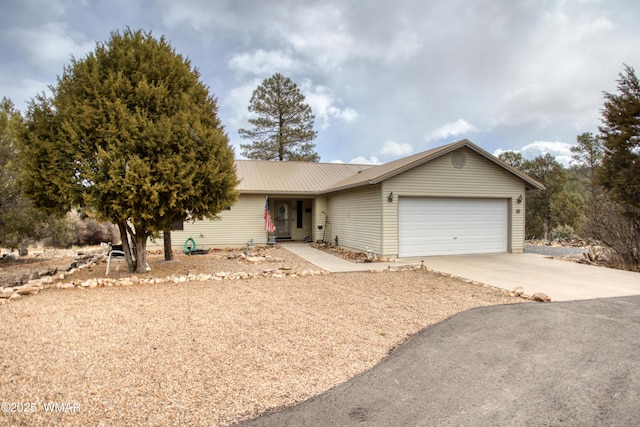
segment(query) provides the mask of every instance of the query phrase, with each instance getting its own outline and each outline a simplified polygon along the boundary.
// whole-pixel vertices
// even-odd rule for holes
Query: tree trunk
[[[135,245],[136,251],[136,264],[135,273],[146,273],[146,254],[147,234],[144,229],[140,227],[136,227],[136,232],[133,237]]]
[[[549,218],[545,218],[543,221],[544,237],[545,240],[549,243],[551,240],[550,220]]]
[[[164,255],[165,261],[171,261],[174,259],[173,256],[172,247],[171,234],[171,230],[169,229],[165,229],[164,231],[163,229],[164,251]]]
[[[127,227],[125,223],[118,223],[118,228],[120,232],[120,236],[123,249],[129,272],[135,271],[136,266],[136,262],[130,247]]]

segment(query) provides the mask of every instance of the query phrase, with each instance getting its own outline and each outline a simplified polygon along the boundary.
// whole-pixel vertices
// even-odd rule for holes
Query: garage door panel
[[[444,198],[418,198],[400,197],[399,202],[399,224],[400,256],[412,256],[477,253],[507,252],[508,221],[507,201],[503,199],[466,199]]]

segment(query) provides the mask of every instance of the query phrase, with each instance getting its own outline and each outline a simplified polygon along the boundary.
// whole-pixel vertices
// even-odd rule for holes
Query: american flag
[[[276,228],[274,224],[271,219],[269,211],[269,204],[268,197],[267,195],[265,202],[264,223],[265,232],[272,233],[276,230]]]

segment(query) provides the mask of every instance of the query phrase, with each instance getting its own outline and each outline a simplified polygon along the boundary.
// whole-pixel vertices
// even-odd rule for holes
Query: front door
[[[276,238],[291,238],[291,222],[290,217],[291,207],[291,203],[287,201],[277,201],[275,206],[276,210],[275,218],[276,232]]]

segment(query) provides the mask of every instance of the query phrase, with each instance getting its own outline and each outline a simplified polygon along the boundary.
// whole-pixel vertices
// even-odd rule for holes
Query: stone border
[[[54,283],[55,280],[62,280],[80,269],[97,265],[100,260],[101,255],[82,255],[86,261],[78,265],[78,260],[74,261],[67,271],[43,276],[30,280],[26,283],[19,286],[5,287],[0,287],[0,304],[25,296],[38,294],[42,290],[51,288],[58,289],[82,289],[104,287],[133,286],[139,284],[158,284],[165,283],[182,284],[214,281],[218,282],[266,278],[291,278],[330,275],[326,270],[309,270],[295,271],[288,267],[280,267],[276,269],[264,269],[261,273],[238,272],[231,273],[225,272],[206,273],[159,277],[140,278],[135,275],[119,279],[109,278],[95,278],[65,282]],[[465,282],[479,285],[499,291],[511,296],[517,296],[528,300],[544,302],[550,301],[549,297],[543,294],[536,294],[532,296],[525,295],[519,287],[510,291],[465,279],[457,278]],[[362,273],[390,273],[402,271],[413,271],[420,270],[442,274],[446,276],[455,277],[451,275],[434,271],[423,265],[390,267],[385,270],[372,269]],[[244,258],[241,254],[238,258]]]
[[[266,269],[259,273],[237,272],[233,273],[225,272],[218,272],[210,274],[191,274],[176,276],[141,278],[135,275],[119,279],[107,278],[95,278],[65,282],[54,283],[54,280],[63,280],[69,275],[81,268],[97,264],[92,262],[75,269],[59,273],[55,277],[51,275],[34,279],[25,284],[18,286],[0,288],[0,302],[11,300],[28,295],[34,295],[45,289],[53,288],[57,289],[90,288],[120,286],[130,286],[138,284],[156,284],[165,283],[184,284],[192,282],[243,280],[261,278],[276,278],[320,276],[330,274],[323,270],[305,270],[298,272],[292,270],[288,267],[281,267],[277,269]]]

